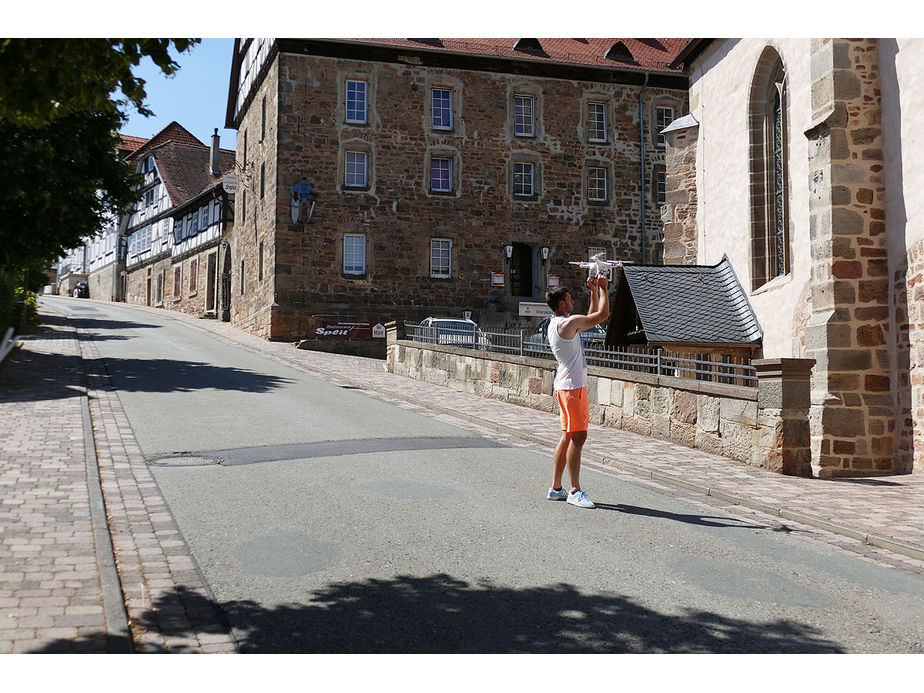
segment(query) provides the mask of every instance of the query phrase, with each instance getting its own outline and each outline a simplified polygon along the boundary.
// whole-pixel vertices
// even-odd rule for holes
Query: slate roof
[[[655,344],[722,344],[759,345],[764,333],[727,256],[723,257],[717,265],[624,265],[614,280],[615,287],[611,301],[612,311],[607,340],[608,344],[642,343]],[[644,332],[644,339],[631,338],[639,326]]]
[[[682,67],[671,64],[691,40],[687,38],[548,38],[528,39],[506,38],[452,38],[430,39],[380,38],[346,38],[340,40],[427,50],[506,58],[521,60],[526,59],[539,61],[565,63],[678,73],[682,72]],[[619,41],[628,52],[628,59],[615,59],[606,57],[621,54],[621,48],[609,53]],[[538,41],[539,49],[530,50],[527,42]],[[519,44],[521,49],[514,48]]]

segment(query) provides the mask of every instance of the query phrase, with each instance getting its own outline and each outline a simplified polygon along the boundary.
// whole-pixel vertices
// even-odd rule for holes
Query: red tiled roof
[[[520,39],[512,38],[454,38],[432,39],[372,38],[345,38],[340,40],[353,42],[407,47],[422,50],[458,53],[554,63],[567,63],[583,65],[680,73],[681,69],[668,67],[691,39],[683,38],[538,38],[541,50],[516,50],[514,47]],[[631,54],[633,61],[614,60],[606,57],[611,48],[620,41]]]
[[[171,140],[156,146],[151,150],[157,163],[157,167],[174,207],[180,206],[220,182],[221,178],[212,175],[209,170],[210,156],[210,148],[200,143],[196,144]],[[235,160],[235,152],[231,150],[219,149],[219,170],[224,173],[233,169]]]
[[[119,151],[124,155],[134,152],[150,140],[147,138],[139,137],[120,134],[120,141]]]
[[[133,160],[137,160],[141,154],[167,142],[175,142],[189,144],[207,148],[206,145],[199,140],[190,132],[174,120],[159,132],[130,154],[129,158]]]

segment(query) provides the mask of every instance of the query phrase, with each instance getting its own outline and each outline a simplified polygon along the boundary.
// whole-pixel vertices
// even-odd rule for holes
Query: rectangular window
[[[198,232],[198,214],[193,214],[187,218],[186,226],[187,232],[187,237],[195,236]]]
[[[367,156],[366,152],[358,151],[347,151],[345,154],[345,179],[344,183],[346,187],[357,188],[363,188],[367,187]]]
[[[184,234],[183,222],[182,218],[174,220],[174,240],[175,244],[179,244],[183,241],[184,237],[183,232]]]
[[[243,296],[244,294],[244,274],[245,264],[243,258],[240,263],[240,272],[239,277],[240,291],[240,295]]]
[[[200,213],[200,228],[204,230],[209,226],[209,208],[207,204],[206,206],[202,207]]]
[[[452,92],[450,89],[436,88],[432,90],[432,121],[434,129],[451,130],[453,126],[452,121]]]
[[[349,80],[346,83],[346,122],[351,123],[358,123],[365,124],[367,121],[367,86],[366,82]]]
[[[664,206],[666,203],[666,173],[662,169],[655,172],[656,196],[658,206]]]
[[[587,251],[588,255],[587,254],[588,260],[596,255],[601,259],[605,260],[607,257],[606,249],[602,247],[588,247]]]
[[[144,202],[145,206],[149,206],[154,204],[155,200],[155,190],[156,189],[152,188],[146,192],[144,198]]]
[[[516,95],[514,98],[514,110],[515,134],[519,136],[533,136],[535,132],[533,107],[534,101],[532,96]]]
[[[266,96],[264,95],[262,99],[261,106],[261,141],[265,140],[266,128]]]
[[[165,271],[160,271],[156,276],[155,300],[155,304],[159,305],[163,303],[163,292],[165,276]]]
[[[667,107],[656,107],[656,143],[658,147],[666,147],[666,137],[660,132],[664,129],[674,120],[674,109]]]
[[[174,269],[174,284],[173,286],[174,290],[173,295],[174,299],[179,299],[181,296],[181,266],[177,265]]]
[[[588,141],[593,142],[607,142],[607,137],[606,108],[604,102],[590,102],[588,105]]]
[[[588,199],[594,201],[607,201],[607,169],[604,167],[590,167],[588,170]]]
[[[346,274],[365,274],[365,235],[345,235],[343,249],[343,272]]]
[[[243,137],[243,149],[242,156],[243,154],[243,159],[242,163],[243,169],[246,173],[247,167],[247,148],[248,134],[246,128]]]
[[[451,259],[452,241],[449,239],[432,239],[430,246],[430,276],[434,278],[451,278]]]
[[[262,282],[263,278],[264,251],[264,244],[262,240],[259,244],[258,253],[258,280]]]
[[[265,185],[265,162],[262,162],[260,172],[260,200],[264,199]]]
[[[196,292],[197,286],[197,280],[198,258],[193,258],[195,259],[190,260],[189,279],[189,289],[190,293]]]
[[[452,160],[447,158],[431,158],[430,175],[430,188],[432,192],[452,192]]]
[[[514,165],[514,196],[534,196],[534,163],[524,163],[516,162]]]

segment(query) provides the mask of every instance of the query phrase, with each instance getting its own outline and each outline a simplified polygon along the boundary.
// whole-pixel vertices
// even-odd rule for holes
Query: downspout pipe
[[[641,87],[638,99],[639,131],[640,169],[640,190],[641,194],[640,205],[640,210],[641,228],[640,232],[641,242],[641,253],[640,262],[644,265],[646,258],[646,190],[645,157],[644,109],[643,100],[645,89],[646,89],[650,73],[646,70],[645,75],[645,79]]]

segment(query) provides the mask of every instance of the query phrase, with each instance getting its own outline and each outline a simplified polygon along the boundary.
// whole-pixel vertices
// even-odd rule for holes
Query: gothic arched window
[[[776,277],[787,274],[791,271],[789,231],[788,130],[788,107],[786,74],[779,55],[772,47],[767,47],[760,58],[751,87],[749,104],[751,239],[752,290],[758,288]]]

